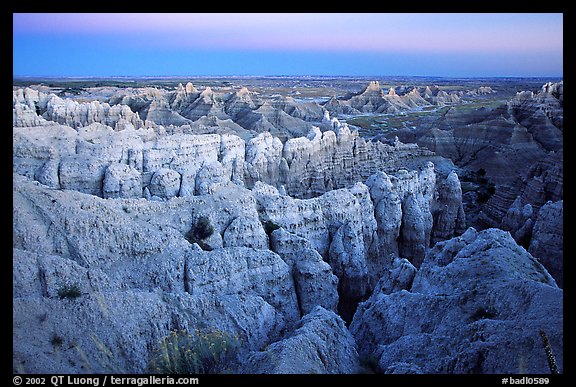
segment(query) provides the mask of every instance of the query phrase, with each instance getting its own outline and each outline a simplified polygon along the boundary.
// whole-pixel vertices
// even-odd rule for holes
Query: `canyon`
[[[165,84],[68,86],[32,84],[13,87],[13,370],[20,373],[147,373],[159,343],[173,332],[220,331],[239,339],[238,353],[231,365],[233,373],[551,373],[547,349],[552,348],[556,367],[563,372],[563,82],[540,83],[532,92],[499,82],[451,87],[443,84],[389,85],[386,81],[337,79],[233,79],[203,79]],[[390,130],[374,120],[411,119],[418,113],[416,124]],[[353,123],[360,118],[370,120],[370,135]]]

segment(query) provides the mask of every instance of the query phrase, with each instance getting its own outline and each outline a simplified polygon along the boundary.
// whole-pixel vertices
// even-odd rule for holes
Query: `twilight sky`
[[[511,13],[417,14],[395,13],[223,13],[175,14],[165,13],[31,14],[15,13],[13,17],[13,76],[164,76],[227,75],[407,75],[461,77],[515,76],[528,77],[563,77],[563,15],[559,13]]]

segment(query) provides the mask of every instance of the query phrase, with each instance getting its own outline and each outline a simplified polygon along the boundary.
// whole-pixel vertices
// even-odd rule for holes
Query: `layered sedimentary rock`
[[[327,130],[323,132],[318,128],[312,128],[307,136],[287,140],[281,150],[279,142],[274,143],[269,135],[263,134],[254,139],[247,159],[247,182],[258,180],[271,184],[281,184],[289,195],[299,197],[313,197],[329,190],[346,187],[358,181],[363,181],[377,171],[394,171],[402,167],[414,168],[431,158],[433,154],[422,148],[400,143],[393,145],[366,141],[355,132],[351,132],[346,124],[342,124],[335,120],[328,125],[336,130]]]
[[[45,124],[47,120],[40,115],[41,112],[46,109],[50,95],[35,89],[27,88],[22,89],[13,90],[13,126],[35,126]]]
[[[563,82],[553,83],[548,82],[537,92],[521,92],[507,104],[510,113],[518,123],[527,128],[532,135],[534,140],[541,145],[548,151],[556,151],[562,148],[563,141]]]
[[[97,101],[81,102],[29,88],[15,90],[13,94],[13,126],[37,126],[51,121],[78,128],[97,122],[121,131],[128,124],[135,128],[150,127],[162,132],[164,126],[180,128],[189,127],[195,133],[207,132],[216,133],[224,128],[236,126],[251,136],[264,131],[269,131],[284,139],[304,135],[311,126],[310,121],[317,122],[322,119],[324,110],[315,103],[308,106],[301,106],[292,99],[288,98],[276,100],[271,104],[267,101],[262,101],[258,96],[244,88],[236,92],[215,92],[209,86],[200,92],[190,83],[185,86],[179,85],[175,91],[165,91],[154,88],[127,89],[111,96],[107,102]],[[187,129],[177,129],[182,132]]]
[[[143,120],[126,105],[116,105],[112,106],[107,103],[102,103],[98,101],[92,101],[88,103],[80,103],[73,100],[61,98],[53,94],[46,96],[39,92],[37,97],[24,98],[28,108],[33,109],[37,113],[41,113],[42,118],[48,121],[52,121],[75,128],[87,126],[93,123],[100,123],[108,126],[115,127],[120,120],[125,120],[133,125],[137,128],[144,126]],[[16,92],[15,104],[22,106],[22,100],[18,98],[20,94]],[[15,112],[15,116],[18,117],[18,112]],[[32,92],[25,93],[26,96]]]
[[[538,221],[541,207],[548,202],[563,202],[563,82],[553,84],[548,82],[537,92],[521,92],[508,103],[508,110],[518,127],[524,128],[527,138],[518,143],[528,145],[526,149],[538,148],[539,152],[518,151],[526,161],[512,164],[518,157],[509,157],[510,153],[501,151],[501,164],[510,166],[516,177],[496,186],[495,195],[489,199],[479,216],[480,225],[501,227],[510,231],[517,241],[526,247],[530,246],[534,226]],[[550,271],[557,278],[561,278],[561,270],[558,263],[562,261],[562,249],[557,247],[559,243],[552,243],[549,251],[544,251],[541,247],[533,250],[534,255],[541,259]],[[562,226],[556,226],[555,235],[562,234]],[[549,217],[545,222],[552,221]],[[562,280],[558,283],[562,287]]]
[[[246,89],[223,93],[188,84],[169,92],[152,88],[128,89],[93,104],[63,99],[32,88],[14,91],[13,170],[13,332],[15,372],[68,373],[96,372],[145,373],[162,339],[174,331],[203,332],[215,329],[239,338],[239,371],[250,373],[358,373],[361,358],[377,365],[380,372],[544,372],[536,328],[545,329],[562,371],[561,291],[541,264],[503,231],[465,231],[461,184],[452,164],[417,145],[366,140],[316,104],[302,105],[287,97],[266,100]],[[526,203],[562,195],[561,171],[539,165],[530,174],[530,180],[508,196],[517,198],[513,206],[503,207],[502,225],[560,279],[562,270],[562,201],[537,206]],[[399,87],[384,94],[375,82],[354,102],[360,109],[386,109],[384,101],[402,110],[430,104],[457,103],[457,99],[437,88],[419,89]],[[528,142],[529,134],[515,122],[514,142]],[[529,356],[513,363],[512,358],[525,352]],[[558,96],[560,88],[549,85],[549,92]],[[557,253],[544,258],[551,245]]]
[[[196,195],[209,195],[228,185],[255,187],[256,197],[267,220],[277,223],[288,231],[307,238],[321,255],[328,260],[339,280],[339,294],[346,294],[346,304],[353,305],[365,298],[388,263],[388,255],[400,255],[419,265],[432,240],[443,239],[457,234],[462,220],[461,199],[455,188],[448,189],[436,200],[436,176],[433,164],[425,161],[432,154],[413,145],[367,142],[343,124],[325,114],[322,125],[337,132],[315,128],[306,137],[291,139],[284,143],[265,132],[246,142],[234,135],[190,135],[182,133],[148,138],[143,130],[115,131],[98,123],[79,129],[79,133],[67,141],[75,141],[75,148],[64,147],[56,162],[47,157],[31,164],[23,157],[14,159],[14,170],[29,177],[40,176],[43,181],[59,187],[105,197],[141,197],[159,200]],[[243,233],[252,222],[236,221],[226,234],[235,236],[228,242],[216,237],[206,242],[210,247],[235,246],[233,240]],[[28,144],[32,129],[18,128],[15,132],[15,149],[25,149],[29,155],[35,144]],[[257,187],[261,181],[279,188],[274,195],[263,195]],[[316,215],[286,221],[284,213],[299,213],[310,211]],[[243,245],[261,248],[268,243],[260,236]],[[432,234],[433,217],[437,218],[439,238]],[[299,201],[283,194],[299,197],[319,197],[311,201]],[[389,193],[398,200],[394,209],[388,203]],[[367,180],[369,187],[356,181],[363,181],[376,171],[381,171]],[[451,175],[448,180],[458,186],[457,176]],[[376,206],[375,217],[372,213],[373,202]],[[419,170],[397,169],[402,166]],[[397,171],[389,176],[383,171]],[[251,233],[261,230],[251,226]]]
[[[388,113],[397,113],[427,106],[434,106],[459,103],[461,102],[459,93],[455,92],[448,93],[437,86],[411,87],[404,86],[394,87],[390,87],[387,92],[383,90],[378,81],[371,81],[364,90],[359,93],[345,96],[341,98],[333,97],[322,106],[333,114],[351,114],[374,113],[384,114]]]
[[[297,197],[314,197],[332,189],[342,188],[364,180],[377,170],[393,171],[401,167],[414,168],[433,157],[432,153],[415,145],[398,143],[393,145],[366,141],[339,121],[326,115],[322,125],[333,130],[322,131],[314,126],[306,137],[290,139],[284,143],[266,131],[246,142],[236,135],[227,133],[198,135],[182,133],[159,135],[152,129],[126,129],[118,132],[107,126],[97,123],[80,128],[76,132],[65,126],[57,125],[26,128],[14,128],[13,140],[14,148],[13,170],[29,177],[40,176],[41,180],[52,186],[103,196],[103,186],[107,170],[112,164],[119,163],[132,167],[142,175],[132,177],[141,181],[142,196],[166,199],[171,197],[211,193],[216,187],[231,183],[252,187],[257,180],[274,185]],[[137,186],[125,194],[132,198],[138,190]],[[123,196],[121,190],[111,196]]]
[[[194,221],[192,209],[208,209],[203,199],[185,198],[170,205],[152,201],[123,199],[112,201],[72,191],[53,190],[15,175],[13,242],[14,246],[14,340],[15,346],[14,367],[24,372],[52,371],[107,372],[106,352],[121,372],[145,372],[150,352],[169,331],[185,329],[192,332],[198,327],[219,329],[240,336],[247,350],[259,350],[296,324],[300,317],[298,302],[290,268],[281,257],[271,251],[239,246],[209,251],[203,251],[185,239],[184,235]],[[234,217],[256,211],[254,207],[247,206],[240,190],[235,195],[236,204],[227,216]],[[80,293],[73,297],[61,292],[70,285],[77,285]],[[229,242],[233,238],[221,229],[227,227],[214,222],[215,232],[224,234]],[[53,336],[63,339],[62,347],[52,341]],[[220,197],[217,208],[226,209],[226,204]],[[63,350],[61,357],[50,355],[55,350]],[[84,354],[79,360],[77,350],[65,351],[71,346]]]
[[[319,306],[341,313],[344,319],[351,320],[357,303],[368,297],[381,275],[396,270],[392,260],[396,252],[415,262],[419,258],[412,252],[428,249],[432,229],[437,187],[433,164],[428,163],[419,171],[402,170],[390,177],[383,172],[369,180],[375,182],[381,178],[391,182],[390,190],[400,198],[415,197],[420,216],[401,205],[398,221],[417,223],[426,230],[418,240],[398,224],[398,242],[389,237],[384,206],[374,217],[373,204],[380,194],[362,183],[331,191],[310,199],[297,199],[280,193],[277,188],[257,181],[251,191],[244,188],[234,163],[244,159],[243,140],[230,136],[207,135],[198,143],[199,137],[175,136],[157,139],[150,148],[134,130],[118,132],[104,126],[92,126],[90,130],[74,135],[76,148],[102,162],[98,152],[106,152],[109,162],[96,165],[102,176],[100,180],[91,178],[75,153],[66,156],[67,145],[52,151],[60,156],[56,182],[60,188],[75,186],[72,190],[55,190],[21,175],[14,174],[14,247],[17,258],[14,272],[16,287],[23,292],[15,300],[15,312],[21,317],[30,308],[51,316],[50,332],[41,333],[44,318],[23,323],[18,316],[15,321],[23,328],[15,333],[17,338],[29,332],[50,347],[50,334],[69,338],[86,352],[93,370],[104,371],[98,366],[100,345],[72,333],[66,322],[89,316],[80,326],[82,330],[110,338],[104,344],[120,361],[123,370],[142,371],[154,344],[171,329],[192,329],[201,315],[207,316],[205,326],[222,327],[218,320],[233,321],[230,316],[237,316],[240,326],[223,324],[226,330],[245,338],[248,350],[258,350],[292,330],[299,318]],[[118,344],[105,326],[116,326],[109,320],[128,317],[105,309],[89,312],[95,301],[106,305],[125,296],[127,311],[151,303],[155,312],[172,316],[160,319],[140,339],[128,334],[126,340],[138,340],[132,352],[122,355],[125,344]],[[186,189],[186,162],[195,151],[204,158],[193,187],[200,195],[180,195]],[[78,301],[58,301],[58,292],[67,284],[82,284]],[[34,355],[36,350],[23,344],[17,348],[15,364],[22,368]],[[37,369],[60,371],[77,369],[43,357]],[[125,152],[114,144],[115,136],[131,142],[131,152]],[[218,177],[226,170],[225,185],[205,168],[211,157]],[[138,314],[127,324],[138,327],[150,316]],[[150,196],[159,200],[146,200],[138,195],[143,186]],[[47,162],[40,167],[47,177],[51,168]],[[72,176],[73,166],[85,173]],[[196,231],[203,218],[205,232]],[[419,249],[411,250],[409,244],[417,244]],[[193,308],[183,316],[181,309]],[[105,325],[93,326],[98,319]],[[107,318],[98,313],[112,313]],[[220,305],[227,310],[216,312]]]
[[[482,108],[472,111],[462,111],[451,109],[444,113],[429,129],[419,133],[417,143],[453,160],[457,164],[475,170],[483,168],[490,179],[497,183],[508,183],[517,177],[525,178],[525,172],[536,162],[542,162],[552,154],[562,151],[563,111],[563,81],[556,84],[545,84],[539,92],[520,92],[505,105],[492,109]],[[399,132],[400,140],[404,140]]]
[[[320,121],[324,110],[317,104],[300,105],[289,97],[276,99],[270,102],[262,100],[259,96],[244,87],[235,92],[218,92],[207,86],[204,90],[198,90],[189,82],[185,87],[180,84],[175,91],[165,91],[154,88],[130,89],[112,96],[108,101],[113,108],[133,111],[142,121],[131,120],[137,129],[144,121],[165,126],[198,126],[203,119],[226,121],[229,120],[252,134],[265,131],[269,131],[285,139],[289,137],[303,135],[310,127],[309,121]],[[87,110],[81,103],[78,108],[72,109],[71,105],[64,110],[60,109],[60,113],[65,113],[71,117],[64,118],[76,125],[86,125],[86,114],[75,113],[74,110]],[[26,122],[33,121],[34,117],[23,116],[28,112],[14,111],[15,121]],[[94,119],[105,124],[110,124],[102,120],[103,114],[94,115]],[[53,118],[63,119],[62,114],[44,113]],[[62,104],[58,100],[56,104]]]
[[[258,182],[253,190],[263,219],[269,221],[302,238],[306,238],[314,249],[327,260],[338,279],[338,291],[340,295],[339,312],[346,319],[351,319],[356,304],[367,296],[380,278],[392,265],[394,256],[402,256],[418,267],[431,243],[432,234],[437,239],[443,239],[458,235],[464,223],[461,196],[449,188],[458,181],[456,175],[451,175],[437,187],[433,164],[429,163],[419,171],[400,170],[398,174],[389,176],[382,171],[367,179],[367,184],[358,183],[347,189],[332,190],[316,198],[303,200],[280,194],[276,188]]]
[[[481,86],[475,89],[466,91],[465,95],[475,95],[473,96],[480,95],[485,95],[497,93],[497,91],[493,89],[489,86]]]
[[[264,374],[342,374],[357,373],[359,369],[359,359],[356,349],[356,343],[339,316],[320,307],[316,308],[303,317],[298,327],[289,337],[270,345],[265,351],[252,354],[248,360],[248,366],[247,373]]]
[[[548,201],[540,209],[536,220],[531,231],[531,235],[530,244],[528,250],[532,255],[539,258],[542,263],[554,278],[559,286],[563,287],[563,250],[564,246],[563,241],[563,200],[555,202]]]
[[[152,87],[128,88],[105,93],[106,97],[88,102],[82,99],[75,100],[66,97],[66,93],[49,93],[50,89],[37,86],[13,90],[13,126],[32,126],[44,124],[48,120],[77,128],[96,122],[121,130],[128,124],[136,128],[149,127],[161,132],[164,127],[171,127],[170,131],[186,131],[189,127],[194,134],[217,133],[236,125],[235,133],[245,132],[242,137],[246,139],[262,132],[269,132],[283,140],[306,135],[313,125],[319,125],[326,111],[337,114],[384,113],[396,113],[424,107],[458,103],[463,92],[447,92],[436,86],[416,87],[400,86],[384,92],[378,81],[372,81],[362,92],[338,99],[334,98],[321,105],[315,102],[300,102],[291,97],[276,96],[266,99],[244,87],[234,91],[225,90],[221,91],[207,87],[199,90],[190,82],[185,85],[179,84],[175,90],[165,90]],[[490,92],[489,87],[470,91],[465,95],[475,96]]]
[[[532,229],[537,219],[539,210],[547,201],[558,201],[563,199],[563,82],[545,84],[539,90],[520,92],[506,104],[493,109],[482,108],[472,111],[460,111],[451,108],[439,118],[430,129],[420,128],[413,133],[395,132],[401,140],[414,142],[454,161],[457,166],[473,171],[484,171],[483,181],[492,185],[491,191],[483,192],[478,196],[468,194],[470,199],[480,204],[472,206],[476,212],[469,217],[476,228],[498,227],[511,232],[516,241],[527,248],[530,244]],[[490,91],[479,89],[477,93]]]
[[[397,291],[376,290],[370,299],[360,305],[350,328],[359,346],[359,354],[373,359],[379,373],[546,373],[551,371],[545,346],[542,341],[542,333],[548,338],[556,365],[561,373],[563,368],[562,291],[540,263],[513,240],[510,234],[496,229],[490,229],[480,232],[470,229],[461,236],[438,244],[430,251],[413,280],[412,285]]]
[[[25,176],[33,178],[37,173],[44,181],[50,181],[50,185],[59,188],[58,177],[58,167],[60,158],[74,154],[76,150],[76,141],[78,137],[78,133],[73,129],[69,127],[61,125],[51,125],[29,128],[14,128],[13,133],[13,171]],[[50,161],[50,165],[44,165]]]
[[[504,183],[496,185],[495,193],[486,204],[479,218],[480,224],[489,226],[493,225],[506,227],[501,222],[517,201],[523,206],[529,204],[532,208],[533,213],[536,214],[542,205],[549,201],[557,201],[563,199],[563,149],[555,152],[551,152],[541,159],[534,159],[531,163],[527,165],[521,176]],[[517,228],[512,231],[516,232]]]

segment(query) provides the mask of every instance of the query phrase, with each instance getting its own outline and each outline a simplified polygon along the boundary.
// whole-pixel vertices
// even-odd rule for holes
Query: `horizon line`
[[[130,79],[167,79],[190,78],[300,78],[374,78],[408,77],[419,78],[437,78],[460,79],[475,79],[498,78],[563,78],[563,75],[487,75],[483,76],[441,75],[408,75],[404,74],[382,75],[372,74],[374,75],[348,75],[344,74],[336,75],[312,74],[299,74],[295,75],[281,74],[265,74],[243,75],[199,75],[190,74],[188,75],[12,75],[13,80],[21,78],[58,79],[115,79],[119,78]]]

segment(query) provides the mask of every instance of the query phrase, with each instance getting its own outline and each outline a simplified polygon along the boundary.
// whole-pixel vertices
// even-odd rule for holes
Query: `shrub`
[[[210,223],[209,217],[200,217],[196,223],[192,225],[191,229],[186,233],[186,237],[189,241],[192,240],[196,241],[197,240],[203,240],[209,237],[214,233],[214,229]]]
[[[212,374],[233,372],[238,357],[239,343],[237,337],[233,337],[224,332],[216,331],[204,332],[196,331],[193,336],[185,331],[174,331],[168,336],[162,339],[157,350],[150,361],[149,368],[151,372],[166,374]]]
[[[202,240],[207,238],[211,236],[214,232],[214,230],[212,226],[208,217],[200,217],[198,221],[194,227],[193,226],[193,231],[196,238]]]
[[[214,229],[210,222],[209,218],[202,216],[198,220],[185,235],[185,237],[191,244],[196,243],[204,250],[208,251],[212,250],[210,246],[202,241],[209,237],[214,233]]]
[[[60,336],[55,333],[54,333],[51,338],[50,343],[53,345],[51,346],[57,347],[63,345],[64,341],[64,339]]]
[[[74,299],[80,297],[82,294],[80,288],[78,284],[73,284],[71,285],[65,285],[60,288],[57,293],[59,298],[62,299],[68,298],[70,299]]]

